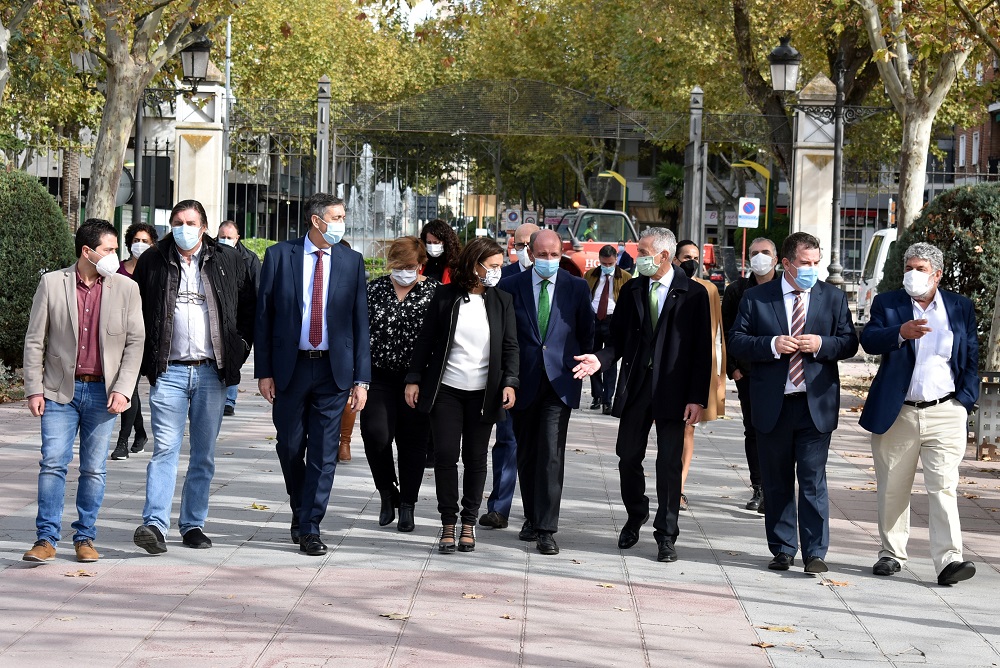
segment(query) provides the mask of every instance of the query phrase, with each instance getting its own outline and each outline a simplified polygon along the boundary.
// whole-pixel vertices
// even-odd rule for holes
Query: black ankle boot
[[[399,502],[394,503],[394,490],[380,490],[381,504],[378,522],[380,526],[386,526],[395,520],[395,507]]]
[[[399,520],[397,524],[397,530],[401,532],[411,532],[415,529],[414,518],[414,504],[410,503],[401,503],[399,507]]]

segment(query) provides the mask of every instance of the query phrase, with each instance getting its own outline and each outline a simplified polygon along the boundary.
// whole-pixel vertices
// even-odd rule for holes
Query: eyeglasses
[[[515,250],[522,250],[528,246],[528,244],[526,243],[514,243],[513,245]]]

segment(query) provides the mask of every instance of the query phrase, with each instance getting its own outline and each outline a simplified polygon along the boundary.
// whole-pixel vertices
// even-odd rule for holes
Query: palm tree
[[[662,162],[657,169],[657,173],[651,184],[652,194],[662,216],[672,222],[676,222],[682,209],[684,184],[684,166],[669,162]]]

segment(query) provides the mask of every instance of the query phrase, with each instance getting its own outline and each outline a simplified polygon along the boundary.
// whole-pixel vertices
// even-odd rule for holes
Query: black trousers
[[[423,477],[430,430],[430,424],[428,416],[407,405],[404,396],[406,371],[391,371],[373,368],[372,380],[364,410],[360,413],[360,426],[366,458],[369,464],[376,488],[381,491],[391,490],[399,482],[400,498],[403,503],[416,503]],[[397,445],[399,474],[397,479],[392,447],[394,439]]]
[[[557,395],[544,373],[536,397],[528,407],[511,411],[515,436],[517,443],[517,464],[522,503],[526,519],[531,522],[536,530],[555,533],[558,529],[558,520],[564,477],[565,454],[568,424],[571,410]]]
[[[340,440],[341,418],[349,397],[349,390],[341,390],[335,383],[328,358],[298,358],[288,388],[276,392],[271,416],[277,432],[276,448],[293,514],[298,518],[301,534],[318,534],[328,505],[336,468]]]
[[[137,383],[131,399],[130,406],[122,415],[120,429],[118,439],[118,443],[127,443],[131,435],[134,427],[136,437],[146,437],[146,433],[141,412],[141,402]]]
[[[485,391],[464,391],[443,384],[439,390],[430,415],[431,430],[435,446],[435,478],[439,512],[443,525],[456,524],[459,514],[458,460],[460,453],[464,467],[460,515],[463,524],[475,524],[482,502],[487,471],[488,448],[493,422],[482,422],[482,410]]]
[[[617,362],[606,367],[602,366],[601,370],[591,376],[591,391],[593,398],[608,406],[612,405],[616,387],[617,375]],[[608,316],[603,320],[597,320],[595,315],[594,352],[602,350],[610,341],[610,328],[612,316]]]
[[[630,394],[621,416],[616,448],[618,456],[622,499],[630,521],[637,524],[649,513],[649,500],[645,493],[645,480],[643,462],[645,458],[649,433],[653,424],[652,407],[654,399],[651,389],[651,381],[648,372],[646,378],[638,390]],[[654,521],[655,536],[675,540],[679,533],[678,522],[681,490],[684,420],[656,420],[657,452],[655,465],[657,506]]]
[[[735,382],[741,407],[745,441],[745,452],[748,465],[751,484],[757,486],[762,484],[760,464],[757,441],[757,433],[752,423],[752,412],[750,396],[750,381],[748,375],[744,375]]]

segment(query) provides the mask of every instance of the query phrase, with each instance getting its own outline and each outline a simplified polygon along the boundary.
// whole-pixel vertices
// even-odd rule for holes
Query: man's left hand
[[[129,399],[122,394],[116,391],[113,391],[110,396],[107,405],[109,413],[116,414],[121,414],[128,408]]]
[[[687,404],[684,413],[684,420],[685,424],[691,426],[697,424],[700,420],[703,408],[698,404]]]
[[[805,354],[815,354],[820,348],[822,344],[821,336],[810,334],[804,334],[796,337],[799,344],[799,351]]]
[[[356,413],[361,411],[365,406],[367,398],[367,390],[359,386],[356,385],[352,387],[350,401],[350,405],[352,412]]]

